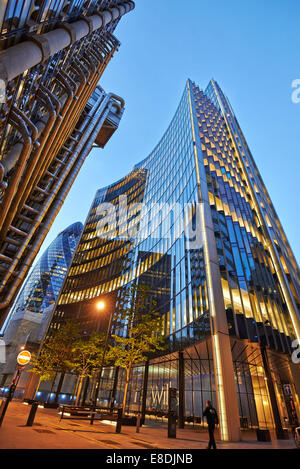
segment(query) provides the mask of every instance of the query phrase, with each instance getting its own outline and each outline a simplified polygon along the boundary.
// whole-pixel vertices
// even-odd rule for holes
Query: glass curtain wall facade
[[[91,0],[85,1],[53,0],[23,0],[19,1],[2,1],[0,7],[0,99],[4,103],[0,110],[0,319],[1,326],[9,312],[25,277],[42,243],[81,167],[88,154],[86,148],[95,142],[102,149],[117,128],[124,108],[124,100],[113,94],[104,95],[91,116],[89,101],[97,92],[96,88],[104,71],[121,44],[113,34],[121,18],[134,9],[134,2],[121,0]]]
[[[15,372],[16,356],[20,350],[20,346],[27,344],[31,350],[35,350],[43,339],[44,335],[47,330],[53,309],[69,267],[83,228],[82,223],[76,222],[68,227],[57,236],[44,252],[33,268],[26,280],[1,331],[6,347],[6,364],[1,366],[0,372],[3,376],[2,381],[4,380],[8,382],[8,378]]]
[[[54,305],[67,272],[83,228],[82,223],[76,222],[68,227],[58,235],[45,251],[35,265],[32,271],[28,277],[16,301],[12,310],[11,319],[13,319],[13,315],[25,310],[35,313],[40,313],[50,305]]]
[[[221,424],[221,435],[224,440],[239,439],[239,428],[276,428],[278,435],[282,434],[285,419],[299,418],[299,370],[291,366],[292,341],[299,336],[299,270],[282,228],[229,102],[216,82],[212,79],[204,92],[188,80],[176,113],[163,137],[149,156],[136,166],[130,174],[118,182],[98,191],[87,219],[83,233],[55,310],[50,330],[66,317],[76,317],[85,332],[107,328],[108,315],[117,313],[123,290],[132,283],[148,285],[163,319],[163,333],[170,349],[134,370],[128,400],[128,409],[135,410],[139,404],[144,414],[167,412],[167,388],[173,385],[179,389],[178,414],[181,427],[187,422],[200,423],[205,402],[209,397],[218,408]],[[119,369],[117,379],[109,368],[103,374],[102,404],[114,399],[121,403],[123,371]],[[100,321],[95,313],[95,302],[100,296],[107,304],[106,316]],[[291,390],[290,405],[283,406],[283,390],[286,383]]]

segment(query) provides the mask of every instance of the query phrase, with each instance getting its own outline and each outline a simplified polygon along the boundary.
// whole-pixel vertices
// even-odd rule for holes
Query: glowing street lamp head
[[[97,302],[96,305],[97,309],[99,310],[103,310],[105,306],[105,303],[101,300]]]

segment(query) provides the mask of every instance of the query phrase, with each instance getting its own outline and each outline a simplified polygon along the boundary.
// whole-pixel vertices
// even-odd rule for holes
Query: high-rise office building
[[[78,222],[69,226],[58,235],[43,253],[28,276],[13,306],[10,314],[5,323],[1,332],[6,345],[6,363],[1,366],[1,376],[2,385],[8,384],[11,377],[15,371],[16,358],[21,346],[27,345],[32,349],[37,348],[43,339],[48,327],[55,303],[66,275],[82,231],[83,227],[82,223]]]
[[[109,315],[117,314],[123,291],[131,283],[148,285],[163,319],[163,333],[168,344],[168,350],[157,354],[147,363],[134,366],[127,403],[130,409],[142,409],[143,413],[167,413],[167,395],[169,387],[177,387],[179,400],[178,410],[180,427],[187,422],[200,422],[206,400],[211,400],[219,409],[221,434],[224,440],[238,440],[240,428],[275,428],[279,437],[283,437],[287,422],[293,423],[299,413],[300,382],[299,367],[291,358],[296,339],[300,337],[299,305],[300,301],[299,269],[279,220],[232,108],[217,83],[212,79],[204,92],[189,79],[178,108],[167,130],[152,152],[123,179],[97,192],[53,316],[50,330],[69,316],[79,321],[84,332],[106,329]],[[108,369],[103,374],[104,385],[101,402],[122,401],[124,374]],[[95,312],[95,303],[100,298],[104,300],[106,312],[101,320]]]
[[[99,0],[79,1],[61,0],[57,2],[42,0],[23,0],[12,2],[2,2],[0,8],[0,75],[1,99],[6,96],[0,112],[0,324],[4,320],[41,245],[56,215],[88,153],[87,148],[94,140],[102,149],[119,124],[125,102],[115,94],[104,94],[103,90],[96,91],[96,96],[92,96],[103,72],[120,44],[113,34],[120,18],[134,8],[134,2],[121,0]]]

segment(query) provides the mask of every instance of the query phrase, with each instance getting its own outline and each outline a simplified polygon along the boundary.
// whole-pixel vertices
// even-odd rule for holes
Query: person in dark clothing
[[[205,410],[204,410],[203,414],[206,418],[208,426],[209,437],[209,441],[207,449],[211,449],[211,446],[213,449],[217,449],[214,437],[215,424],[216,425],[219,423],[217,411],[216,410],[212,405],[210,401],[207,401]]]

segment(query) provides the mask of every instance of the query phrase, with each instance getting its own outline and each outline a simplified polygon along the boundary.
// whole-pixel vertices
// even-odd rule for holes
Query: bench
[[[72,406],[67,405],[63,405],[59,407],[60,420],[65,419],[70,419],[89,420],[93,417],[94,420],[97,416],[97,420],[107,420],[116,421],[118,416],[118,409],[114,410],[108,410],[107,408],[103,409],[99,408],[94,409],[92,406],[88,407]]]
[[[116,422],[116,432],[120,432],[121,425],[133,426],[137,425],[137,416],[122,416],[122,409],[118,408],[114,409],[102,408],[96,408],[96,409],[92,406],[84,406],[86,407],[67,405],[61,405],[59,408],[60,420],[65,419],[90,420],[90,423],[93,424],[94,420],[106,420]],[[140,425],[143,425],[144,421],[143,417],[140,421]]]

